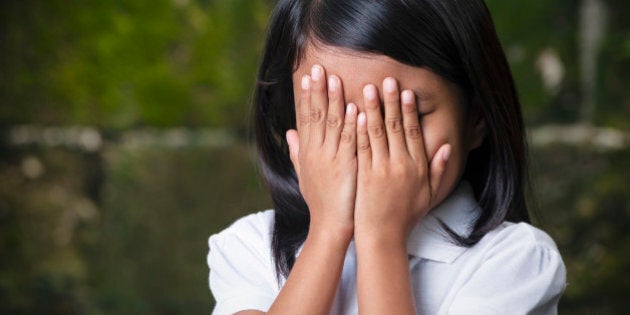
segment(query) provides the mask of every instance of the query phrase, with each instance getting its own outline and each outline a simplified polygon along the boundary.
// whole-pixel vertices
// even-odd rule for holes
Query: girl
[[[486,6],[482,0],[316,0],[280,0],[272,16],[255,92],[254,119],[257,146],[263,172],[276,209],[246,216],[209,240],[210,287],[216,299],[215,314],[524,314],[554,314],[565,285],[565,268],[556,246],[546,234],[530,225],[524,195],[527,173],[524,129],[514,84]]]

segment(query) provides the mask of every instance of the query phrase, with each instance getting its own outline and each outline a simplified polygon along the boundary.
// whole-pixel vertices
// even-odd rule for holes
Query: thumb
[[[433,201],[437,194],[438,190],[446,168],[447,163],[450,157],[451,151],[451,144],[444,144],[438,150],[433,158],[430,163],[429,184],[431,197],[430,206],[433,207]]]
[[[296,172],[299,178],[300,171],[299,164],[299,136],[296,129],[291,129],[286,132],[286,138],[289,148],[290,158]]]

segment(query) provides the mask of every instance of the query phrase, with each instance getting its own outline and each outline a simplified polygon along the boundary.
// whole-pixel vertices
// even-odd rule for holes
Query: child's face
[[[481,145],[484,134],[483,119],[470,117],[462,104],[456,86],[427,69],[405,65],[385,56],[368,54],[335,48],[310,45],[298,69],[294,72],[293,77],[296,113],[299,113],[300,85],[302,76],[309,73],[314,64],[322,65],[328,75],[337,75],[341,80],[346,104],[351,102],[357,105],[359,112],[364,111],[363,96],[362,92],[365,85],[372,84],[377,85],[382,100],[382,83],[385,78],[392,77],[398,80],[400,91],[411,90],[416,94],[421,121],[427,158],[431,161],[440,147],[448,142],[451,146],[451,153],[444,176],[438,190],[437,205],[451,192],[462,174],[469,151]]]

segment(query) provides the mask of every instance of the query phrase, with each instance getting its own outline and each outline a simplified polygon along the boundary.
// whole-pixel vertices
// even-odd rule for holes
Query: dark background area
[[[0,1],[0,314],[207,314],[214,304],[207,283],[207,238],[243,215],[271,207],[255,162],[255,153],[249,137],[249,100],[271,1],[255,0],[190,0],[34,1]],[[541,219],[536,223],[555,238],[567,266],[569,284],[560,305],[560,314],[619,314],[630,308],[629,238],[630,208],[629,172],[630,83],[630,2],[619,0],[543,0],[519,1],[487,0],[518,85],[530,136],[535,197]]]

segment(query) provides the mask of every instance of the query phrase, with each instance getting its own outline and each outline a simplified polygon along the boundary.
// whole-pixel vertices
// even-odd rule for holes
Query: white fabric
[[[489,233],[477,244],[470,248],[460,247],[454,244],[439,225],[440,220],[460,235],[470,232],[470,225],[479,214],[480,210],[467,183],[462,183],[449,198],[425,217],[413,230],[408,243],[413,290],[418,314],[557,314],[557,304],[566,284],[565,268],[559,252],[551,238],[544,232],[524,223],[504,223]],[[210,237],[208,258],[210,287],[217,303],[212,314],[221,315],[251,309],[265,311],[270,307],[281,288],[276,279],[270,246],[274,217],[273,209],[244,217],[222,232]],[[357,314],[356,255],[353,242],[347,252],[339,288],[331,314]]]

